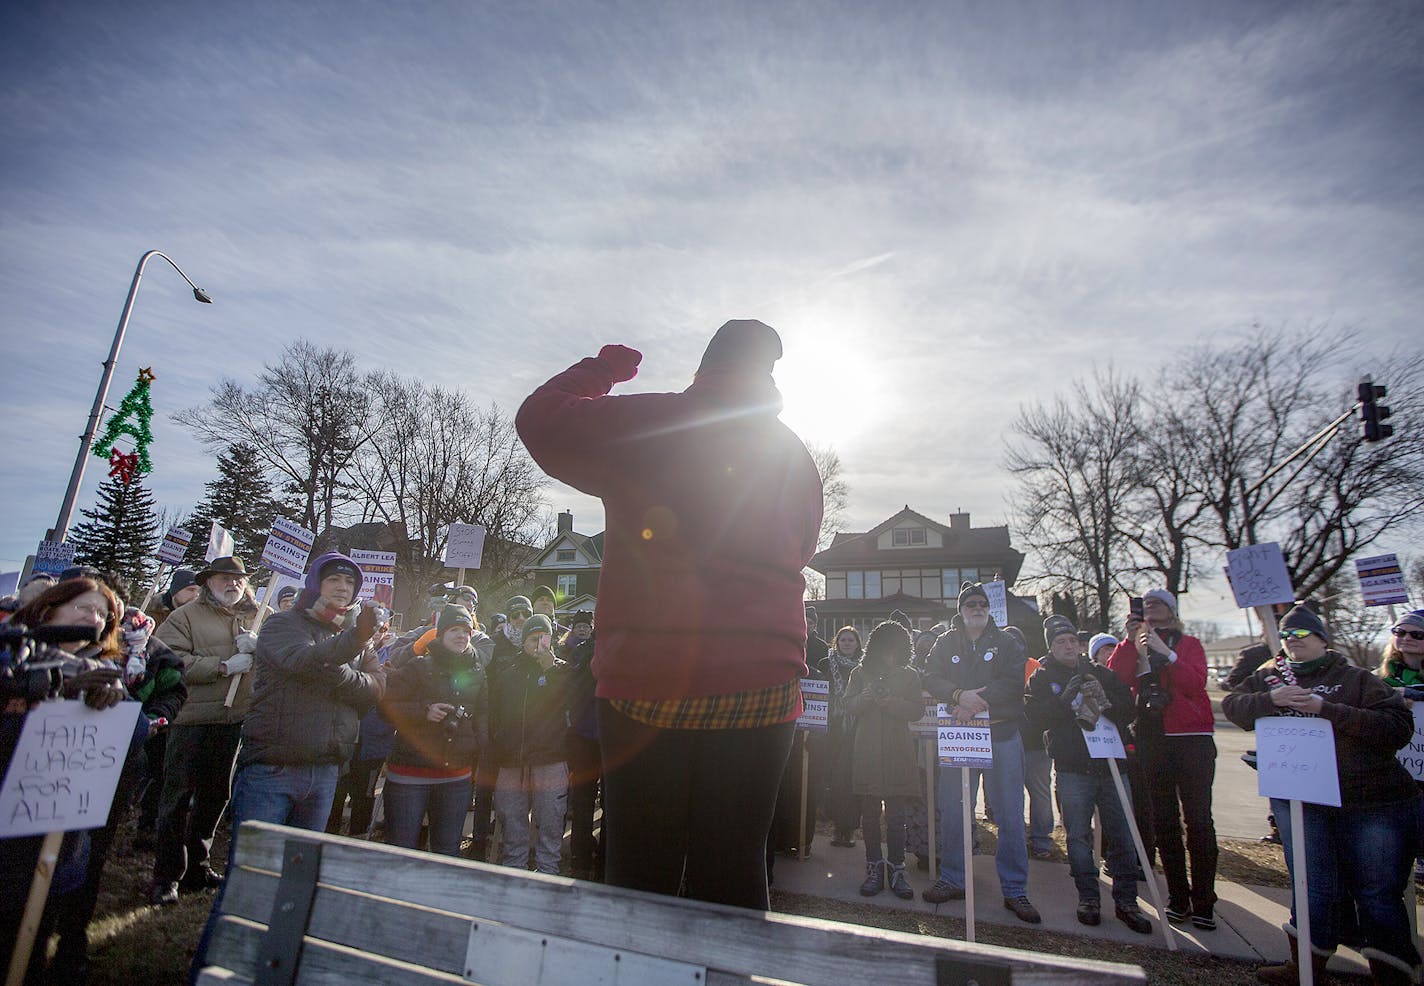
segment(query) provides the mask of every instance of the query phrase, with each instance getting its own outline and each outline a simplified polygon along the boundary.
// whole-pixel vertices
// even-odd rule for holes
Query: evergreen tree
[[[160,529],[161,521],[151,493],[143,484],[141,477],[135,476],[128,485],[113,477],[100,485],[94,509],[81,511],[85,521],[75,526],[67,539],[75,546],[75,563],[93,566],[102,571],[116,571],[128,581],[132,593],[144,592],[159,564],[153,556],[163,533]]]
[[[243,558],[250,570],[256,566],[281,506],[255,448],[243,442],[228,447],[217,459],[218,478],[206,484],[206,499],[194,511],[186,527],[192,535],[192,541],[184,560],[185,565],[202,567],[211,525],[215,521],[228,530],[234,541],[236,554]]]

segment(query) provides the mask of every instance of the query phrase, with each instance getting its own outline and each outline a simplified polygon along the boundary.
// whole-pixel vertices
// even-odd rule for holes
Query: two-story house
[[[558,513],[556,534],[549,543],[537,551],[525,568],[530,586],[547,585],[557,593],[556,616],[569,616],[580,610],[595,611],[605,532],[590,536],[573,531],[573,514],[569,511]]]

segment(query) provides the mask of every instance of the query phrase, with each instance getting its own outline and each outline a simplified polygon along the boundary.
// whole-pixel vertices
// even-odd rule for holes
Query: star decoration
[[[145,367],[140,369],[138,376],[138,380],[143,382],[150,383],[155,379],[155,374],[152,372],[151,367]]]

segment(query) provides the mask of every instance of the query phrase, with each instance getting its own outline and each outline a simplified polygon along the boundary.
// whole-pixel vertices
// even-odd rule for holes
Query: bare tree
[[[354,356],[349,352],[316,346],[307,340],[296,340],[285,349],[275,364],[266,365],[255,386],[249,390],[227,379],[214,388],[210,402],[185,412],[185,422],[210,448],[223,448],[244,443],[254,448],[264,465],[287,480],[288,490],[301,499],[303,525],[313,530],[326,529],[351,498],[350,472],[355,456],[369,438],[371,407],[367,381],[357,372]]]
[[[808,444],[807,448],[815,462],[823,487],[823,517],[817,543],[818,550],[826,548],[843,523],[849,501],[849,486],[844,477],[841,460],[834,448],[828,445]]]
[[[1209,506],[1197,487],[1191,429],[1171,397],[1169,372],[1161,372],[1142,410],[1143,422],[1138,442],[1133,447],[1139,481],[1124,504],[1120,523],[1123,534],[1133,546],[1137,571],[1158,574],[1168,591],[1178,596],[1191,585],[1191,548],[1201,543],[1200,522]]]

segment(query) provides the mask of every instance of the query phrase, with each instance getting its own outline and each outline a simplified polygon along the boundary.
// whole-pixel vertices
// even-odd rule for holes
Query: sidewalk
[[[1219,882],[1216,931],[1202,931],[1189,926],[1172,926],[1179,950],[1185,954],[1207,954],[1263,962],[1283,962],[1289,955],[1281,926],[1289,920],[1289,890]],[[817,839],[806,861],[778,854],[774,867],[775,890],[885,908],[964,918],[966,906],[962,900],[933,906],[920,899],[920,892],[934,882],[934,875],[908,866],[907,873],[916,892],[915,900],[901,901],[887,890],[869,899],[857,893],[865,871],[863,849],[831,847],[823,837]],[[1044,917],[1041,929],[1104,940],[1166,949],[1148,888],[1139,887],[1142,911],[1154,922],[1153,935],[1134,934],[1113,917],[1110,881],[1099,878],[1104,907],[1102,924],[1097,927],[1082,926],[1076,919],[1077,896],[1066,863],[1029,860],[1029,897]],[[976,922],[1026,927],[1003,907],[992,856],[974,857]],[[1333,972],[1367,974],[1367,965],[1357,952],[1342,948],[1329,965]],[[1165,882],[1160,883],[1165,901]]]

